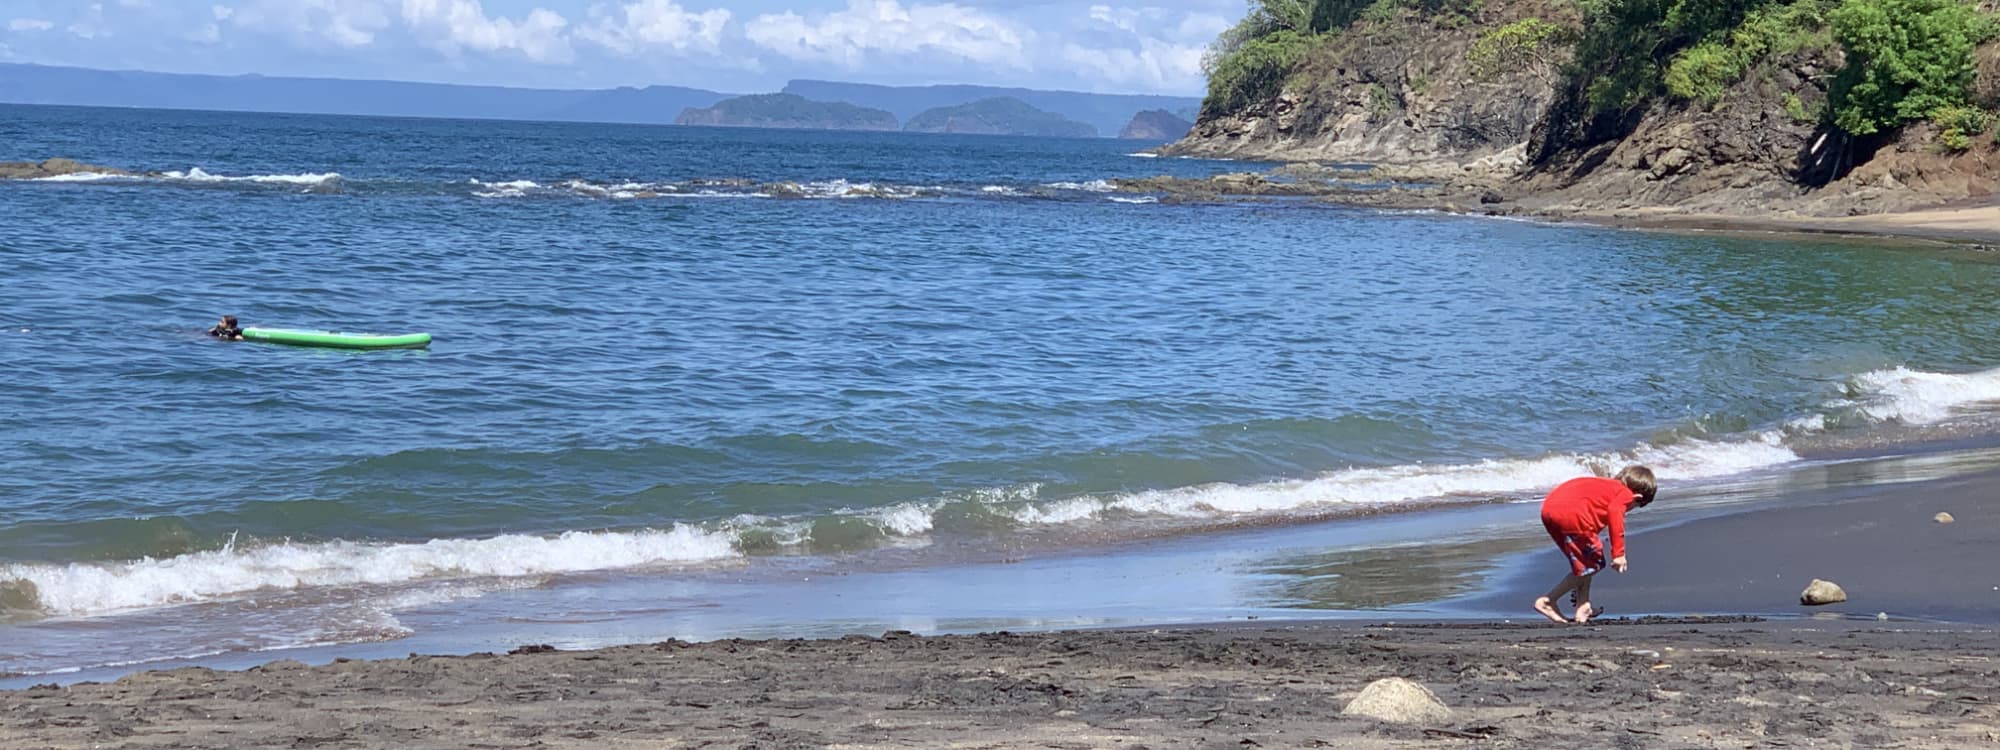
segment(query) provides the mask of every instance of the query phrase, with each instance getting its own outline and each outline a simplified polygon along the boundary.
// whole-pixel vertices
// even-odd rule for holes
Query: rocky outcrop
[[[1137,113],[1132,120],[1120,131],[1118,138],[1125,139],[1167,141],[1180,139],[1188,134],[1193,127],[1193,123],[1165,110],[1147,110]]]
[[[1437,25],[1417,17],[1382,23],[1362,21],[1304,59],[1280,94],[1240,112],[1204,111],[1190,135],[1163,150],[1164,154],[1294,161],[1335,161],[1396,164],[1465,164],[1484,161],[1479,169],[1499,168],[1509,173],[1519,166],[1533,127],[1555,96],[1556,62],[1550,61],[1482,74],[1474,71],[1467,57],[1483,26],[1515,20],[1503,12],[1477,24]]]
[[[1408,17],[1395,22],[1362,20],[1303,57],[1280,92],[1235,112],[1204,111],[1190,136],[1161,150],[1167,154],[1403,166],[1495,182],[1477,210],[1514,214],[1648,221],[1667,216],[1726,217],[1793,222],[1914,210],[2000,195],[2000,142],[1980,133],[1964,151],[1941,149],[1936,126],[1918,122],[1888,136],[1854,139],[1823,122],[1829,87],[1845,62],[1838,47],[1811,47],[1756,60],[1713,101],[1693,101],[1662,95],[1611,122],[1589,113],[1585,91],[1564,81],[1552,56],[1479,72],[1469,60],[1481,34],[1531,14],[1574,29],[1578,19],[1557,17],[1555,4],[1511,0],[1487,4],[1473,24],[1436,24]],[[2000,103],[2000,41],[1978,51],[1974,99],[1989,110]]]
[[[721,101],[708,108],[690,108],[683,110],[675,120],[676,125],[688,125],[801,129],[856,130],[891,131],[898,129],[898,121],[892,113],[883,110],[860,107],[849,103],[812,101],[793,94],[768,94],[737,97]]]
[[[1009,97],[996,97],[955,106],[935,108],[921,113],[909,120],[904,129],[911,132],[1071,137],[1094,137],[1098,134],[1094,126],[1065,118],[1059,115],[1036,108],[1020,100]]]
[[[125,170],[82,163],[66,158],[52,158],[39,162],[0,162],[0,179],[37,179],[74,174],[101,174],[127,176],[134,176],[134,173]]]

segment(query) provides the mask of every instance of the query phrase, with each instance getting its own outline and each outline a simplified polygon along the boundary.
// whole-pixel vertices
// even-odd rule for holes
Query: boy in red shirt
[[[1610,568],[1622,573],[1627,569],[1624,533],[1624,515],[1629,509],[1648,505],[1655,497],[1657,485],[1653,472],[1647,466],[1627,466],[1612,478],[1586,477],[1566,481],[1549,493],[1542,504],[1541,518],[1545,528],[1570,563],[1570,572],[1547,594],[1535,600],[1534,609],[1554,622],[1567,623],[1555,604],[1564,594],[1574,592],[1575,623],[1587,623],[1597,612],[1590,600],[1591,580],[1606,564],[1599,534],[1608,529],[1611,541]]]

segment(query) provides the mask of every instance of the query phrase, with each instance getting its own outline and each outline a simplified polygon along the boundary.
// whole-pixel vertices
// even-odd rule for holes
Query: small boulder
[[[1420,683],[1402,678],[1391,677],[1378,680],[1366,686],[1342,711],[1343,715],[1367,717],[1391,723],[1440,724],[1451,720],[1452,712],[1432,691]]]
[[[1937,523],[1942,524],[1954,523],[1955,519],[1949,512],[1940,512],[1933,516],[1933,520]]]
[[[1800,599],[1801,604],[1815,606],[1843,602],[1847,600],[1847,596],[1843,589],[1835,583],[1819,579],[1813,579],[1801,594]]]

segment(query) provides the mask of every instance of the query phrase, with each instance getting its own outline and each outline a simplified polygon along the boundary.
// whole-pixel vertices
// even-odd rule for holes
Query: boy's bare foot
[[[1534,609],[1553,622],[1566,625],[1568,622],[1548,597],[1538,597],[1534,603]]]
[[[1602,612],[1594,605],[1587,602],[1577,604],[1575,615],[1574,622],[1580,624],[1587,623]]]

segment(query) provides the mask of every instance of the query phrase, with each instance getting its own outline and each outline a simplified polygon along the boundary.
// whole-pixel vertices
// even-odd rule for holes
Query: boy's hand
[[[1626,572],[1628,565],[1626,557],[1620,556],[1610,560],[1611,567],[1616,571],[1621,573]]]

